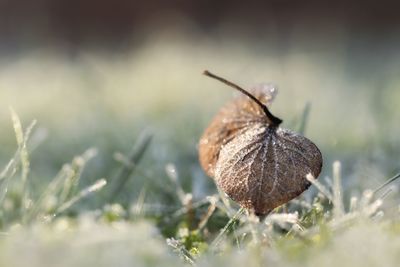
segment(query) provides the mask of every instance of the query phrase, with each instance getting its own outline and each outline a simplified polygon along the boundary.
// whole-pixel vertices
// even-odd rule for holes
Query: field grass
[[[0,167],[0,266],[230,266],[234,265],[263,266],[397,266],[399,262],[400,237],[399,206],[396,182],[374,191],[400,170],[399,150],[400,79],[395,70],[387,68],[376,74],[364,75],[360,64],[349,64],[345,48],[340,42],[331,44],[330,49],[309,51],[301,47],[293,47],[284,55],[262,44],[237,40],[213,41],[205,39],[188,40],[176,36],[169,38],[154,38],[132,51],[120,51],[113,54],[96,51],[68,55],[57,50],[46,49],[17,54],[0,63]],[[209,69],[245,87],[262,82],[272,82],[278,85],[279,93],[272,107],[273,113],[284,119],[283,127],[300,130],[306,105],[310,105],[305,134],[319,146],[324,158],[323,172],[313,186],[299,198],[277,209],[262,222],[240,209],[217,190],[212,180],[203,173],[197,159],[197,143],[203,130],[221,105],[232,98],[232,91],[200,74],[205,69]]]

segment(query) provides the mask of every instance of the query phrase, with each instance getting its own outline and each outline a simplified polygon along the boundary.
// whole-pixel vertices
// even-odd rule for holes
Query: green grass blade
[[[73,197],[68,201],[62,204],[57,210],[55,214],[55,216],[56,216],[64,212],[76,203],[81,200],[102,189],[107,183],[105,179],[100,179],[90,186],[86,188],[81,191],[75,196]]]
[[[388,185],[392,183],[398,179],[400,178],[400,172],[398,173],[388,180],[381,185],[373,191],[373,193],[374,195],[380,191]]]
[[[135,170],[141,159],[142,159],[150,144],[153,136],[146,132],[144,132],[139,136],[138,140],[133,147],[128,159],[126,161],[118,174],[111,182],[109,200],[111,203],[115,200],[122,191],[125,185],[128,181],[132,174]]]
[[[220,244],[224,238],[227,233],[231,230],[235,223],[243,213],[245,210],[244,208],[240,208],[231,218],[211,244],[211,248],[213,251],[217,250]]]
[[[299,128],[298,132],[303,135],[305,134],[305,132],[307,124],[308,121],[311,108],[311,103],[309,102],[307,102],[305,106],[302,114]]]

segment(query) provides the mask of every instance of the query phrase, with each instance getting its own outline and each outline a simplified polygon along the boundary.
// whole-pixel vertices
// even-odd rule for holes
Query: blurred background
[[[84,180],[89,184],[101,177],[112,178],[121,166],[115,159],[115,153],[127,154],[143,132],[150,133],[153,139],[128,186],[127,196],[134,199],[145,185],[148,189],[148,199],[157,199],[163,192],[166,181],[165,165],[173,163],[185,188],[198,199],[216,190],[213,184],[201,170],[197,160],[197,143],[203,130],[220,107],[232,98],[232,90],[201,75],[206,68],[247,88],[262,82],[272,82],[278,86],[279,94],[272,107],[272,112],[285,120],[283,126],[296,130],[307,103],[311,106],[305,134],[321,148],[325,162],[322,176],[331,175],[333,160],[342,160],[345,184],[350,190],[376,186],[399,169],[400,63],[400,19],[397,5],[392,1],[331,2],[278,0],[253,3],[240,1],[84,0],[0,0],[0,164],[4,166],[17,148],[9,111],[9,105],[19,114],[25,127],[34,119],[39,121],[31,140],[31,182],[38,190],[57,173],[64,163],[91,147],[98,148],[98,155],[85,169]]]

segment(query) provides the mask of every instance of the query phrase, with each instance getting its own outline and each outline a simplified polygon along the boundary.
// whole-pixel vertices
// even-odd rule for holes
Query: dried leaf
[[[226,80],[206,71],[206,75],[221,81],[237,89],[246,95],[237,98],[223,107],[215,117],[200,139],[199,150],[199,157],[201,165],[207,174],[215,179],[216,184],[230,197],[243,207],[260,216],[267,214],[276,207],[285,203],[298,196],[310,186],[310,182],[306,179],[306,175],[310,173],[316,178],[320,174],[322,166],[322,155],[316,145],[301,135],[279,127],[282,121],[271,114],[267,107],[272,101],[276,92],[272,86],[253,89],[250,93]]]
[[[308,188],[310,184],[305,177],[309,173],[316,177],[320,174],[322,163],[322,159],[320,151],[311,141],[300,135],[285,129],[272,127],[262,123],[255,123],[243,133],[235,138],[221,149],[215,172],[215,181],[222,190],[242,206],[252,211],[257,215],[263,215],[267,214],[276,207],[281,205],[296,197]]]
[[[215,168],[221,148],[235,137],[249,128],[253,123],[260,122],[269,123],[261,107],[244,95],[240,95],[232,101],[228,103],[219,111],[201,137],[199,144],[199,158],[201,166],[210,177],[214,177]],[[265,105],[270,105],[274,98],[276,93],[276,88],[269,84],[254,87],[250,92]]]

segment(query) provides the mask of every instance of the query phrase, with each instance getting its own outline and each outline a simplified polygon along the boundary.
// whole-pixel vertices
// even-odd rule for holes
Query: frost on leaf
[[[310,186],[310,182],[306,179],[306,175],[311,173],[315,178],[320,174],[322,166],[322,155],[316,145],[301,135],[279,127],[282,120],[271,114],[268,108],[276,93],[276,89],[271,85],[260,85],[254,88],[249,92],[227,80],[205,70],[205,75],[218,80],[240,91],[243,95],[225,105],[215,117],[200,139],[199,154],[200,164],[208,175],[214,178],[217,185],[230,197],[242,206],[259,216],[266,215],[275,208],[298,196]]]
[[[296,197],[308,188],[310,184],[305,177],[309,173],[317,177],[321,171],[322,163],[322,157],[318,148],[308,139],[300,135],[285,129],[272,127],[262,123],[255,123],[244,132],[228,143],[221,149],[215,172],[215,179],[217,184],[225,193],[242,206],[252,211],[258,215],[266,215],[272,210]]]
[[[268,121],[261,107],[244,95],[240,95],[233,100],[222,107],[202,136],[199,143],[199,157],[201,165],[209,177],[214,177],[215,168],[221,148],[231,140],[245,131],[254,123],[263,122],[267,123]],[[254,87],[250,92],[265,105],[270,105],[278,90],[270,84],[261,84]]]

